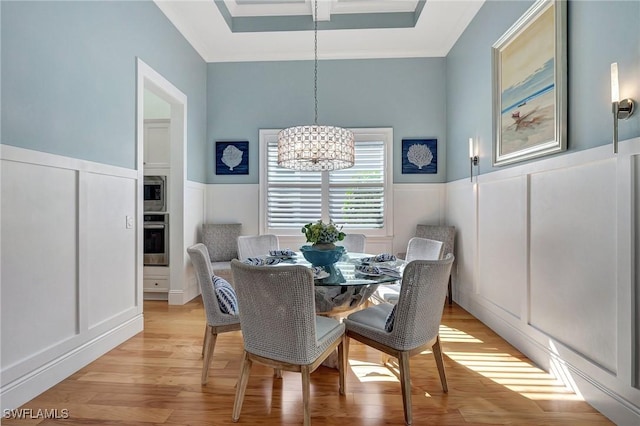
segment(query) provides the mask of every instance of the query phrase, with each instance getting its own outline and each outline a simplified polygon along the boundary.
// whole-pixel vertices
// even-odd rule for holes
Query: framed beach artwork
[[[567,64],[566,45],[566,1],[539,0],[492,46],[493,66],[493,106],[494,134],[493,165],[499,166],[555,153],[566,150],[566,116],[567,106],[566,83]]]
[[[216,175],[234,175],[249,174],[249,146],[248,141],[231,141],[229,142],[219,141],[215,143],[215,157]]]
[[[428,139],[402,139],[402,174],[436,174],[438,161],[437,143],[437,139]]]

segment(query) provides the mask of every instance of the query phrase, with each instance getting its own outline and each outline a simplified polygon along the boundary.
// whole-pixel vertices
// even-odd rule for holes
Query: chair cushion
[[[316,315],[316,339],[319,343],[328,336],[337,328],[341,327],[341,323],[335,319],[322,316]]]
[[[230,260],[238,257],[237,248],[237,239],[241,232],[242,224],[203,224],[202,230],[203,236],[202,235],[203,242],[207,247],[212,262],[230,261]]]
[[[385,325],[386,319],[393,308],[394,305],[387,303],[380,303],[355,312],[347,316],[344,321],[348,328],[358,329],[359,333],[361,328],[365,328],[373,332],[385,333]]]
[[[236,315],[238,314],[238,305],[235,291],[229,282],[222,278],[214,275],[212,279],[213,284],[220,311],[225,314]]]
[[[392,332],[394,323],[396,309],[398,305],[394,305],[392,310],[389,313],[386,319],[385,324],[385,330],[388,332]]]

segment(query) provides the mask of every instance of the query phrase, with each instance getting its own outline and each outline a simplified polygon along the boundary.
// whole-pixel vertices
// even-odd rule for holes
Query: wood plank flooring
[[[169,306],[166,302],[146,301],[144,305],[145,330],[20,408],[37,410],[67,410],[68,418],[50,419],[2,419],[3,425],[191,425],[195,426],[232,424],[231,416],[242,351],[241,332],[224,333],[218,337],[208,384],[200,386],[202,340],[204,328],[204,312],[199,298],[183,306]],[[432,353],[424,353],[411,358],[413,413],[413,424],[421,425],[603,425],[612,423],[550,375],[536,367],[532,362],[461,308],[445,305],[441,331],[449,389],[449,394],[443,394]],[[311,411],[313,425],[404,425],[401,393],[397,373],[380,365],[381,354],[352,340],[350,346],[350,366],[347,376],[347,395],[338,395],[338,371],[322,366],[311,375]],[[283,372],[283,379],[274,379],[272,370],[254,364],[238,425],[297,425],[302,423],[301,377],[297,373]]]

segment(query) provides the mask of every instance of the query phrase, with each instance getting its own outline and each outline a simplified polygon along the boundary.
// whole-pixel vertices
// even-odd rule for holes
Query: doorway
[[[185,268],[183,236],[183,213],[184,185],[186,178],[185,166],[187,107],[187,97],[170,82],[140,59],[137,58],[137,114],[136,118],[137,134],[137,176],[138,180],[137,215],[137,291],[138,305],[142,311],[142,301],[147,294],[167,301],[171,304],[182,304],[183,275]],[[145,119],[150,119],[151,111],[144,108],[155,103],[169,119],[166,164],[155,164],[153,173],[162,173],[167,176],[166,193],[167,204],[166,213],[170,222],[168,238],[169,242],[169,266],[150,269],[150,275],[146,273],[143,257],[144,249],[144,177],[150,170],[145,168]],[[172,293],[176,299],[172,301]]]

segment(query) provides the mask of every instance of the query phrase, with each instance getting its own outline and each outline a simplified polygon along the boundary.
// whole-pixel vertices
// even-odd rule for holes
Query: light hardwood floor
[[[56,420],[26,420],[2,419],[2,425],[82,425],[217,425],[232,424],[231,417],[242,352],[241,332],[224,333],[218,337],[208,384],[200,386],[202,341],[205,315],[199,298],[183,306],[168,306],[166,302],[148,301],[144,304],[145,330],[23,406],[32,410],[68,410],[68,418]],[[449,389],[449,394],[443,394],[432,353],[425,353],[411,358],[413,417],[414,425],[603,425],[612,423],[550,375],[536,367],[532,362],[461,308],[445,305],[441,331]],[[322,366],[311,376],[311,413],[313,425],[404,425],[401,393],[397,374],[380,365],[381,353],[351,340],[347,395],[338,395],[338,371]],[[238,425],[293,425],[302,423],[301,379],[299,374],[284,372],[282,379],[275,379],[271,369],[254,364]]]

